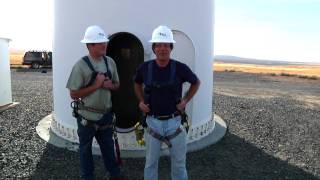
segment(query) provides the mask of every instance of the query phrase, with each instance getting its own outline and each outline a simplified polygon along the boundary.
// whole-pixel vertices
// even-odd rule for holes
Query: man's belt
[[[151,117],[152,117],[159,120],[167,120],[175,117],[180,115],[181,114],[177,111],[173,113],[168,115],[163,115],[159,116],[155,115],[151,115]]]
[[[111,110],[111,108],[107,108],[106,110],[98,109],[85,106],[81,106],[80,105],[79,110],[84,110],[96,113],[105,114],[110,112]]]

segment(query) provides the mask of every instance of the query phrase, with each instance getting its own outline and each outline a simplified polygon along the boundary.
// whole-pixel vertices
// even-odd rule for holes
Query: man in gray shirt
[[[70,95],[76,105],[76,109],[74,109],[74,114],[77,119],[79,142],[81,171],[83,179],[90,180],[94,179],[94,166],[92,154],[92,142],[94,137],[95,137],[100,147],[106,170],[110,172],[110,179],[125,179],[125,177],[120,175],[120,171],[119,164],[117,163],[114,151],[113,131],[114,115],[111,111],[112,106],[111,97],[111,91],[117,90],[119,87],[119,79],[115,62],[112,58],[105,56],[108,39],[106,36],[104,31],[98,26],[89,26],[86,31],[83,39],[81,42],[86,44],[89,54],[80,59],[74,66],[68,80],[67,87],[70,91]]]

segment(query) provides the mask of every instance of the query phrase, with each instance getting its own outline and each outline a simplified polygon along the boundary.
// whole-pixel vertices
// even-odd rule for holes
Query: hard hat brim
[[[153,43],[176,43],[176,41],[174,40],[169,41],[159,40],[151,40],[148,42]]]
[[[97,40],[92,40],[84,39],[80,41],[80,42],[84,44],[91,43],[100,43],[109,42],[109,39],[108,38],[105,38]]]

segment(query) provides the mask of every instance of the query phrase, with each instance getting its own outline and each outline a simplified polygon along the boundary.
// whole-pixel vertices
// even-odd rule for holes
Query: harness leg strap
[[[172,145],[170,141],[172,139],[179,135],[182,131],[182,129],[180,127],[176,129],[176,131],[172,134],[167,136],[163,136],[158,133],[151,128],[149,127],[148,126],[147,131],[151,136],[152,136],[160,141],[164,142],[170,149],[172,146]]]

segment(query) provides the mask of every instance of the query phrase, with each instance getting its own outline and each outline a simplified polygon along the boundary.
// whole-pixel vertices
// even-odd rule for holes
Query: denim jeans
[[[186,133],[184,129],[179,135],[174,138],[170,140],[172,147],[169,149],[171,162],[171,176],[172,180],[188,180],[186,166]],[[146,136],[146,160],[144,172],[144,180],[158,180],[158,162],[160,154],[162,142],[147,133]],[[163,136],[167,136],[173,134],[176,130],[181,124],[181,117],[179,116],[171,119],[165,120],[159,120],[152,117],[148,116],[146,121],[149,128],[151,128],[158,133]]]
[[[111,128],[106,129],[97,131],[92,127],[83,126],[80,122],[81,118],[77,119],[78,124],[78,128],[77,132],[79,137],[80,146],[79,144],[81,173],[83,178],[86,180],[91,180],[95,179],[94,174],[94,165],[92,151],[92,146],[93,138],[95,137],[100,147],[101,153],[106,170],[110,172],[110,176],[116,176],[120,175],[120,169],[116,161],[114,150],[113,132]],[[112,124],[112,114],[108,113],[103,116],[96,124],[100,125]]]

